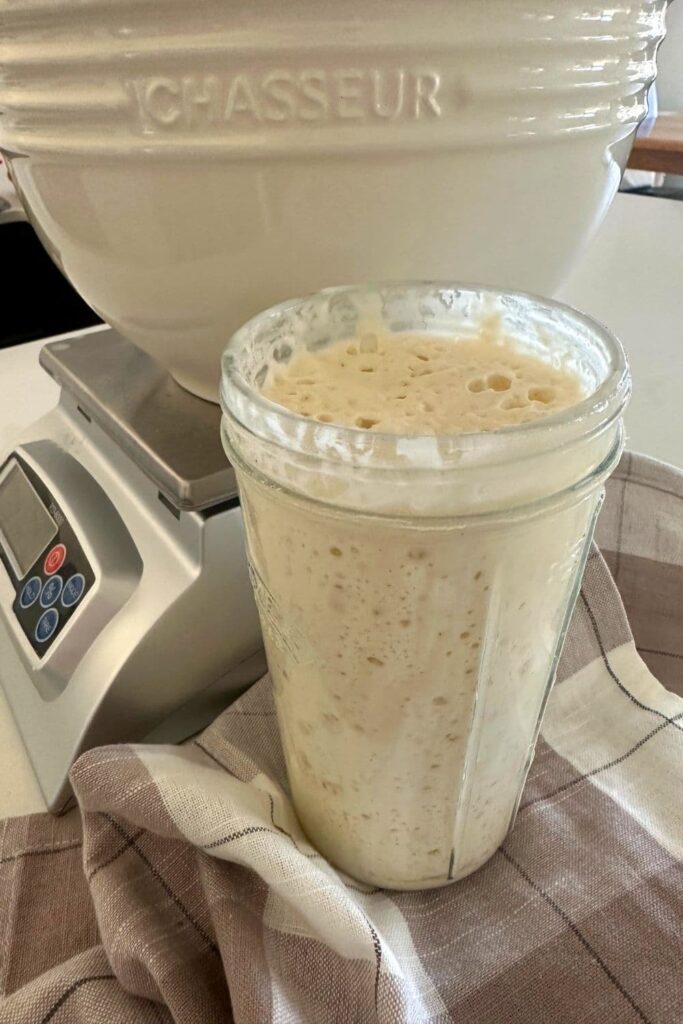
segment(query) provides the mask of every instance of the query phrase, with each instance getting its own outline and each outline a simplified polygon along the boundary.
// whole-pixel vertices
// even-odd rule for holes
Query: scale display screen
[[[58,532],[58,528],[18,463],[12,460],[0,474],[0,540],[18,578],[22,578]]]

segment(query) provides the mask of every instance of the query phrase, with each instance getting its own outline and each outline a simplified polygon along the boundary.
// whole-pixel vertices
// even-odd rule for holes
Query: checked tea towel
[[[340,875],[306,842],[290,806],[269,683],[266,677],[200,735],[182,746],[121,746],[96,749],[82,756],[71,773],[79,807],[59,819],[41,814],[0,823],[0,1023],[5,1024],[495,1024],[678,1024],[683,1021],[683,544],[683,475],[659,464],[627,454],[611,483],[589,564],[515,828],[499,852],[475,875],[446,889],[400,894],[372,889]]]

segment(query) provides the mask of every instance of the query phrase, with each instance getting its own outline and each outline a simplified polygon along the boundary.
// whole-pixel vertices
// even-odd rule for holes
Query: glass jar
[[[253,584],[260,613],[294,807],[310,840],[336,867],[365,882],[393,889],[419,889],[446,884],[477,870],[499,847],[513,823],[587,555],[605,483],[623,449],[622,415],[631,384],[622,348],[602,326],[568,307],[528,295],[446,284],[401,284],[332,289],[278,306],[251,320],[230,340],[222,363],[223,440],[239,481]],[[442,436],[389,434],[310,420],[265,400],[259,392],[272,367],[284,364],[300,349],[312,351],[369,330],[429,334],[453,344],[493,326],[527,352],[581,376],[587,397],[571,408],[530,423],[486,432]]]

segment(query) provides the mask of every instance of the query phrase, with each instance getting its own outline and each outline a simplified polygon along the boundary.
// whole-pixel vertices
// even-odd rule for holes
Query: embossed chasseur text
[[[422,121],[440,118],[443,112],[442,82],[440,73],[432,69],[311,68],[299,70],[270,70],[259,73],[243,71],[230,75],[157,76],[132,80],[129,84],[143,130],[187,130],[224,126],[239,130],[262,124],[312,124],[318,122]]]

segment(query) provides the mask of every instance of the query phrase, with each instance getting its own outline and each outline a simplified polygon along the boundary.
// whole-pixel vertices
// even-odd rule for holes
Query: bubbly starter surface
[[[264,387],[263,394],[277,404],[320,421],[392,433],[444,434],[488,430],[528,422],[578,403],[583,394],[580,379],[516,348],[513,344],[493,334],[454,343],[450,340],[416,335],[385,336],[370,331],[359,338],[336,343],[316,353],[300,352]]]
[[[241,489],[249,547],[290,782],[297,813],[312,842],[338,867],[367,882],[391,888],[421,888],[447,883],[476,869],[496,851],[509,829],[529,763],[567,609],[597,497],[536,518],[472,528],[415,518],[399,523],[296,498],[249,475],[243,475]],[[400,335],[389,338],[371,332],[312,354],[296,355],[263,389],[268,398],[306,416],[377,431],[418,433],[492,429],[538,418],[576,403],[583,395],[579,379],[491,337],[454,343],[444,339]]]

